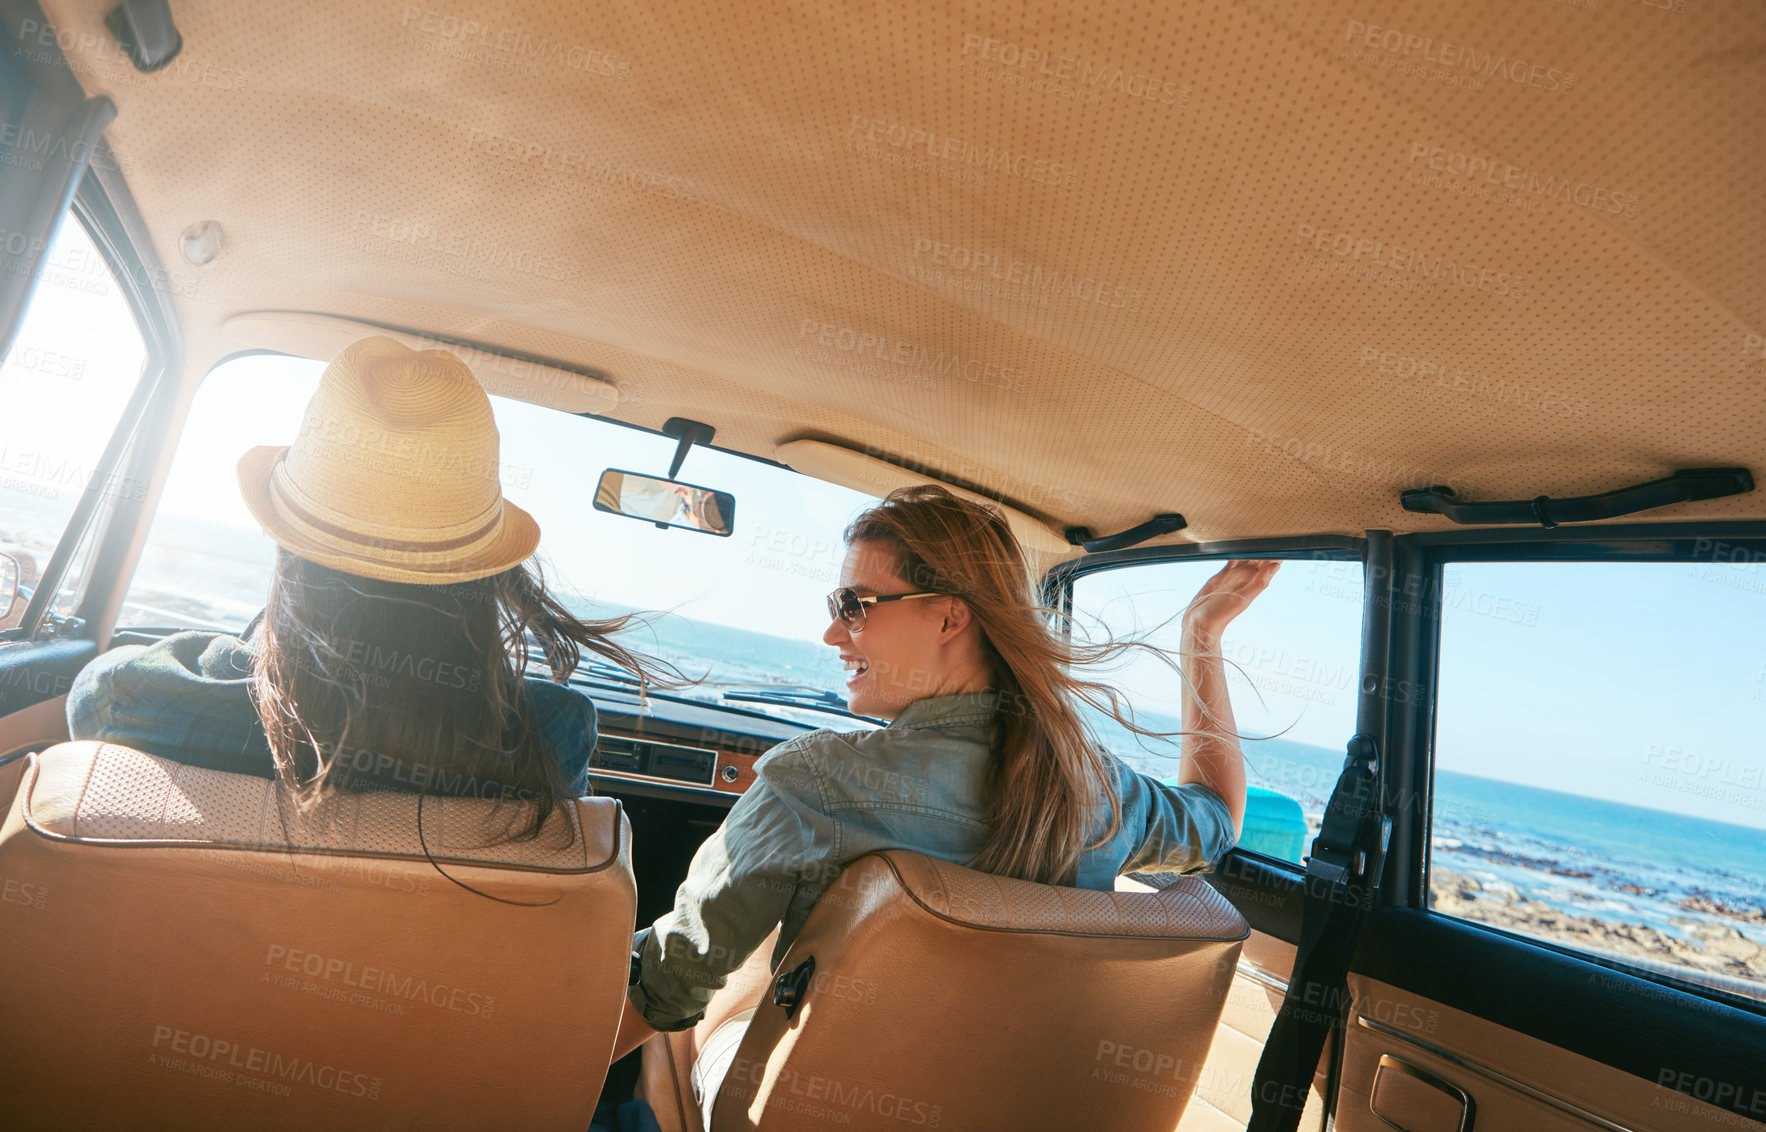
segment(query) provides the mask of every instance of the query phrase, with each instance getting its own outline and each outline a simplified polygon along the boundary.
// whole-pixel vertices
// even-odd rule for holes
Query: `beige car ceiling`
[[[189,344],[187,383],[243,344],[223,324],[250,312],[308,312],[460,338],[602,373],[619,391],[607,414],[653,428],[677,414],[715,425],[718,444],[772,459],[789,442],[817,440],[990,493],[1048,524],[1112,532],[1174,510],[1191,521],[1178,540],[1449,526],[1399,509],[1400,490],[1443,483],[1476,500],[1597,493],[1699,466],[1766,464],[1766,5],[1750,0],[1545,0],[1455,5],[1364,0],[1311,3],[457,3],[177,1],[184,50],[162,73],[134,72],[101,24],[114,0],[46,0],[79,81],[120,108],[106,134],[148,225]],[[1766,516],[1766,491],[1648,513],[1662,519]],[[180,257],[180,233],[208,219],[225,233],[217,261],[197,269]]]

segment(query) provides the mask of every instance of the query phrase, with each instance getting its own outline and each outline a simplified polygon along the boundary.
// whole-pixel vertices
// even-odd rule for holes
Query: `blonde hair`
[[[999,708],[990,738],[986,843],[969,864],[982,871],[1045,883],[1072,883],[1082,851],[1108,842],[1121,828],[1121,802],[1112,766],[1080,711],[1082,703],[1109,715],[1133,733],[1164,738],[1172,735],[1139,726],[1112,686],[1073,675],[1072,667],[1107,662],[1135,648],[1156,653],[1183,677],[1169,653],[1137,640],[1078,642],[1056,632],[1052,620],[1062,615],[1041,605],[1022,549],[999,510],[960,498],[936,484],[898,489],[856,518],[845,532],[846,542],[867,541],[894,548],[898,575],[912,587],[956,596],[966,604],[977,623]],[[1095,813],[1108,806],[1109,823],[1097,841],[1085,841]]]

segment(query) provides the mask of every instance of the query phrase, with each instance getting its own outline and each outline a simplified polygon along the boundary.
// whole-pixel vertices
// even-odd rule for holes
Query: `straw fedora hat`
[[[526,560],[536,549],[540,530],[530,515],[502,498],[499,475],[499,440],[489,401],[476,377],[456,356],[441,350],[416,351],[386,337],[369,337],[349,345],[326,366],[293,445],[251,448],[238,462],[239,483],[247,506],[269,536],[292,554],[361,577],[420,584],[446,584],[497,574]]]

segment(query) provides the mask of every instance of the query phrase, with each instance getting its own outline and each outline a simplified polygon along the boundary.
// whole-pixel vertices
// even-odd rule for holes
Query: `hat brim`
[[[463,553],[423,554],[420,564],[410,552],[390,551],[367,542],[350,551],[319,543],[292,527],[276,507],[271,494],[271,473],[289,446],[260,446],[247,451],[236,466],[243,501],[263,530],[278,545],[301,558],[359,577],[423,585],[438,585],[468,581],[504,572],[531,557],[539,542],[539,526],[530,514],[505,499],[501,501],[503,516],[500,530],[492,542]]]

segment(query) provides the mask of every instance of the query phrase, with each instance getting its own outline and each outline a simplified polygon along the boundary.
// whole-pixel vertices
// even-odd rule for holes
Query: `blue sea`
[[[1766,926],[1678,907],[1681,899],[1700,895],[1734,908],[1766,909],[1766,830],[1452,772],[1437,774],[1437,815],[1446,810],[1449,821],[1435,821],[1433,861],[1438,865],[1474,875],[1489,889],[1493,880],[1569,912],[1615,922],[1646,923],[1669,935],[1687,938],[1687,922],[1728,924],[1756,942],[1766,944]]]

